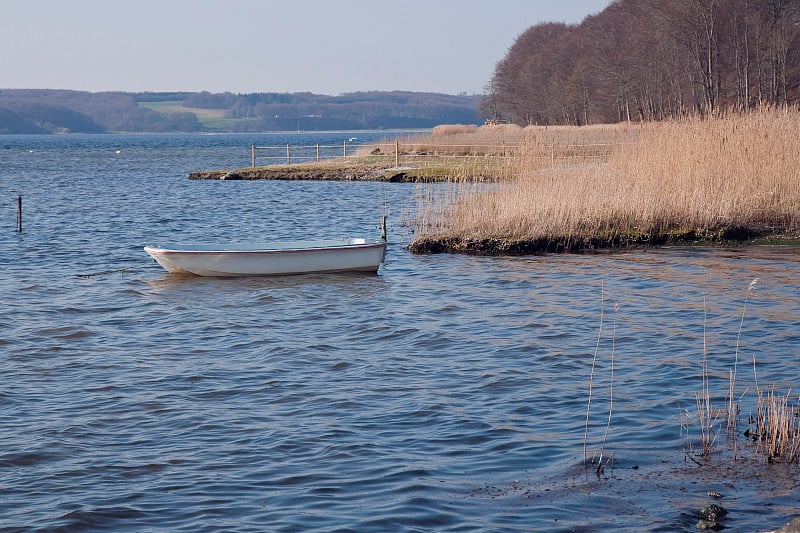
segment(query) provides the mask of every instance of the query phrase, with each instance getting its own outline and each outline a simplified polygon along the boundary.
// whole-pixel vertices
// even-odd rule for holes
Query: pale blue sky
[[[450,93],[482,93],[498,63],[519,34],[538,22],[555,21],[574,23],[607,7],[609,0],[246,0],[3,0],[0,15],[0,88],[44,88],[84,90],[254,92],[309,92],[332,95],[361,90],[402,90]]]

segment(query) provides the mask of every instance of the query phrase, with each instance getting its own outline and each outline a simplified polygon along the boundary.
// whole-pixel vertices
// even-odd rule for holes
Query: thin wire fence
[[[524,143],[474,144],[455,144],[415,142],[382,142],[360,144],[345,141],[338,145],[289,145],[263,146],[251,145],[251,167],[315,162],[340,158],[358,158],[368,156],[379,156],[393,158],[395,166],[416,164],[421,165],[445,159],[476,160],[494,158],[512,159],[533,156],[560,160],[577,158],[584,159],[605,158],[613,147],[622,143],[588,144],[551,144],[534,146]]]

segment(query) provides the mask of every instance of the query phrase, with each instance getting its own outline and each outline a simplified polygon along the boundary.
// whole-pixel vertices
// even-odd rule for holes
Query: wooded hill
[[[443,123],[478,124],[477,108],[481,97],[409,92],[360,92],[331,96],[308,93],[264,93],[244,94],[222,93],[138,93],[108,92],[94,93],[78,91],[33,89],[27,90],[8,89],[0,91],[0,134],[68,132],[96,133],[101,132],[226,132],[350,130],[430,128]]]
[[[763,105],[783,105],[797,103],[800,98],[800,0],[617,0],[597,15],[588,17],[580,24],[547,23],[534,26],[519,36],[504,58],[497,65],[488,91],[479,108],[487,116],[495,115],[518,124],[573,124],[610,123],[626,120],[657,120],[731,109],[742,110]]]

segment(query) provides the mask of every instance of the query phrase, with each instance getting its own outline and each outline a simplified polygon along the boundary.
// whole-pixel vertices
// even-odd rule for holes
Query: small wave
[[[13,467],[30,467],[47,461],[51,459],[53,455],[39,452],[22,452],[20,453],[14,453],[0,456],[0,466]]]
[[[110,508],[102,508],[87,510],[83,509],[72,511],[60,517],[60,520],[66,522],[65,526],[69,529],[78,531],[98,528],[107,529],[112,526],[114,522],[123,521],[127,522],[146,517],[146,514],[140,510],[130,507],[112,507]]]
[[[86,330],[79,330],[66,334],[57,336],[56,338],[67,340],[81,339],[92,336],[93,332]]]

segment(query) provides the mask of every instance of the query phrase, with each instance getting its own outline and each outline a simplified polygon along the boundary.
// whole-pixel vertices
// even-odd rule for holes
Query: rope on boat
[[[143,267],[145,265],[139,265],[135,266],[126,267],[118,269],[114,269],[97,272],[82,274],[76,274],[77,277],[86,278],[86,279],[110,274],[114,274],[118,273],[123,276],[126,273]]]

